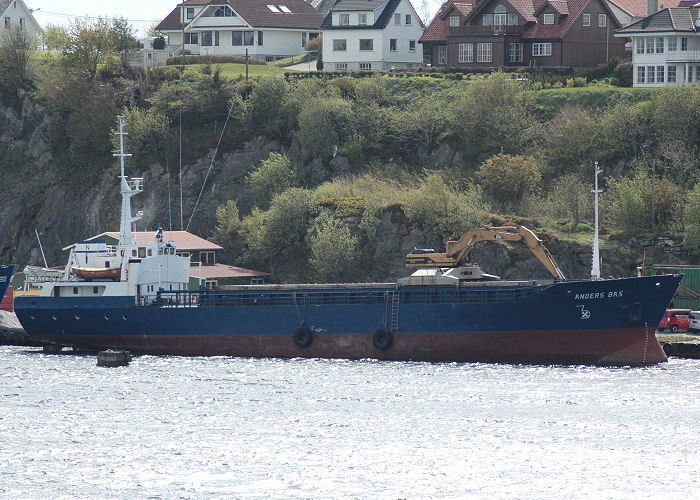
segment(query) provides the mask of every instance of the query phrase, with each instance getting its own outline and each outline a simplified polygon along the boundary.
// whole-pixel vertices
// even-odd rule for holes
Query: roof
[[[234,266],[222,264],[213,264],[211,265],[205,265],[201,266],[201,275],[203,279],[215,279],[257,277],[271,276],[270,273]],[[200,274],[200,267],[197,263],[193,263],[190,268],[189,276],[192,278],[199,278]]]
[[[227,5],[253,28],[285,28],[318,29],[324,17],[316,11],[313,6],[303,0],[277,0],[273,2],[269,0],[187,0],[183,3],[185,8],[190,7],[208,5]],[[162,21],[156,26],[156,30],[165,31],[183,29],[180,20],[180,6],[178,6]],[[276,13],[267,8],[267,4],[276,5],[285,5],[291,11],[291,15],[280,12]],[[190,20],[189,24],[194,20]]]
[[[425,31],[419,40],[419,43],[439,41],[446,41],[446,38],[449,33],[449,27],[448,22],[445,16],[453,5],[462,15],[466,15],[470,12],[474,5],[473,3],[467,3],[457,0],[447,0],[442,5]]]
[[[387,0],[337,0],[329,10],[329,12],[336,12],[343,11],[341,12],[354,11],[372,11],[377,9],[387,3]]]
[[[526,28],[522,37],[524,39],[561,38],[569,28],[577,19],[582,10],[588,5],[590,0],[566,0],[567,7],[565,16],[560,16],[559,19],[555,19],[555,23],[551,25],[537,23]],[[561,4],[564,0],[545,0],[538,8],[535,12],[540,11],[544,8],[544,4],[549,4],[561,13],[561,10],[556,9],[555,4],[562,8]]]
[[[695,21],[698,17],[700,9],[696,7],[691,8],[683,7],[669,8],[662,10],[615,32],[616,36],[635,33],[651,33],[672,31],[693,32],[699,31],[695,25]]]
[[[377,17],[373,25],[361,26],[356,25],[344,26],[337,26],[332,25],[332,12],[345,11],[344,5],[355,5],[359,0],[339,0],[331,9],[321,25],[321,29],[384,29],[388,24],[396,9],[402,0],[368,0],[367,4],[373,5],[377,3],[386,4],[380,15]],[[362,10],[375,10],[367,8]]]
[[[0,0],[0,14],[4,13],[7,8],[11,2],[13,0]]]
[[[175,242],[178,252],[211,251],[223,250],[223,247],[195,235],[186,231],[171,231],[163,230],[164,241],[168,242],[170,241]],[[155,242],[156,231],[136,231],[132,233],[132,241],[138,243]],[[99,239],[107,236],[115,240],[119,240],[120,232],[104,232],[86,239],[88,241]],[[73,247],[74,245],[62,249],[67,250]]]

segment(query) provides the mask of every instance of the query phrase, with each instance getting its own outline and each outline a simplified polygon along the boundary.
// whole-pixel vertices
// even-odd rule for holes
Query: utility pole
[[[246,48],[245,51],[245,64],[246,74],[245,79],[247,83],[248,80],[248,48]]]

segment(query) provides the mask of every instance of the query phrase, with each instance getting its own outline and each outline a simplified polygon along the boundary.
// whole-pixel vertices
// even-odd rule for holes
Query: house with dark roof
[[[1,20],[0,29],[9,29],[14,26],[18,25],[25,29],[30,35],[36,35],[42,31],[40,26],[33,15],[33,9],[30,9],[23,0],[0,0],[0,18]]]
[[[168,36],[168,45],[165,49],[171,54],[181,54],[183,49],[189,54],[235,55],[248,55],[252,58],[271,61],[304,53],[304,47],[309,39],[318,36],[323,17],[309,4],[303,0],[278,0],[281,4],[266,0],[186,0],[173,9],[156,27],[156,30]]]
[[[580,67],[593,66],[624,55],[625,41],[614,37],[614,31],[623,26],[624,19],[632,19],[631,7],[636,15],[647,0],[446,0],[420,40],[430,54],[432,66],[476,67],[528,66],[533,67]]]
[[[657,87],[687,85],[700,85],[700,6],[667,8],[646,17],[626,27],[616,31],[615,36],[632,40],[632,56],[634,76],[634,87]]]
[[[323,56],[324,69],[333,71],[352,70],[387,70],[393,68],[416,68],[422,65],[422,50],[418,45],[418,41],[423,32],[424,26],[409,0],[338,0],[331,8],[321,26],[321,31],[323,38]]]

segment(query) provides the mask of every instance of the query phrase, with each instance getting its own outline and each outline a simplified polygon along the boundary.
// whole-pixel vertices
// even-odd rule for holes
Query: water
[[[135,357],[129,367],[97,368],[95,356],[68,354],[55,355],[14,347],[0,347],[0,498],[377,498],[612,498],[697,496],[700,489],[698,434],[700,429],[700,360],[677,360],[651,368],[618,368],[415,363],[363,361],[153,357]]]

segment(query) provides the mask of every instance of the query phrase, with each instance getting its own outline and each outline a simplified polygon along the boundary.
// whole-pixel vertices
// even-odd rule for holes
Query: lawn
[[[273,64],[248,64],[248,73],[249,77],[269,76],[278,75],[283,76],[286,70]],[[246,71],[246,64],[230,63],[224,63],[219,65],[212,65],[212,69],[218,66],[221,66],[221,75],[230,79],[236,79],[240,77],[245,77]],[[196,64],[192,65],[188,65],[187,70],[201,71],[201,68],[205,65]]]

